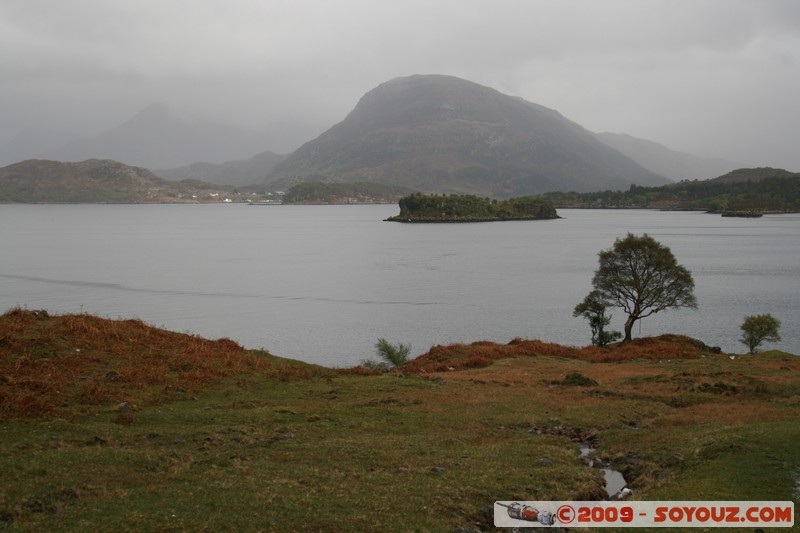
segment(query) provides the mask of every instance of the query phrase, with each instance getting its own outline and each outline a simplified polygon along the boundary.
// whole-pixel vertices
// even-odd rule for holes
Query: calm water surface
[[[702,213],[560,210],[561,220],[468,224],[409,225],[381,221],[397,212],[397,206],[99,205],[1,205],[0,210],[0,309],[18,306],[55,312],[86,312],[114,318],[139,318],[154,325],[213,338],[229,337],[248,347],[263,347],[276,354],[332,366],[349,366],[373,355],[377,337],[410,344],[415,355],[436,344],[490,340],[506,342],[518,336],[574,345],[589,344],[590,332],[586,321],[572,317],[572,310],[590,290],[598,252],[629,232],[648,233],[672,249],[679,262],[694,273],[699,310],[666,311],[652,316],[634,328],[634,336],[674,332],[689,335],[732,352],[743,352],[739,327],[745,315],[769,312],[781,320],[783,342],[769,346],[800,354],[800,215],[780,215],[751,219],[724,218]],[[625,315],[613,309],[612,328],[621,330]]]

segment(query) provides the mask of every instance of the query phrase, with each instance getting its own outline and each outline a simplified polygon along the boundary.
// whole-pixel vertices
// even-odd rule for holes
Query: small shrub
[[[379,338],[375,346],[376,350],[378,356],[393,367],[401,367],[407,363],[410,351],[410,345],[406,345],[401,343],[394,345],[383,338]]]
[[[372,371],[381,372],[385,372],[389,370],[389,367],[386,362],[381,362],[370,359],[364,359],[360,362],[360,366],[368,370]]]

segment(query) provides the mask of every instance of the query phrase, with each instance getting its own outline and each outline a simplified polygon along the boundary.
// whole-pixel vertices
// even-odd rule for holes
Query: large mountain
[[[608,189],[627,189],[632,185],[660,185],[670,181],[648,170],[595,138],[593,134],[555,111],[459,78],[439,75],[417,75],[388,81],[365,94],[346,118],[314,140],[306,143],[273,170],[267,181],[275,187],[308,180],[345,181],[373,181],[396,184],[427,192],[457,192],[503,197],[550,191],[590,191]]]
[[[252,185],[262,183],[271,170],[288,156],[266,151],[248,159],[232,161],[218,164],[199,162],[177,168],[154,170],[154,173],[163,178],[171,180],[192,179],[197,179],[213,183],[237,186]]]
[[[742,164],[715,158],[702,157],[670,149],[660,144],[628,135],[605,132],[596,134],[597,139],[627,156],[649,170],[675,181],[701,179],[709,179],[726,173],[743,166]]]
[[[112,160],[92,160],[70,163],[46,160],[26,160],[0,168],[0,202],[37,203],[91,203],[95,202],[112,203],[130,203],[196,201],[218,198],[227,188],[193,180],[172,182],[161,179],[145,168],[128,166]]]
[[[176,116],[164,105],[154,104],[145,108],[125,123],[93,137],[74,141],[46,155],[50,159],[69,161],[80,161],[93,158],[117,160],[126,164],[154,168],[173,168],[201,161],[216,163],[247,158],[264,151],[265,141],[260,134],[236,128],[208,122],[190,122]]]

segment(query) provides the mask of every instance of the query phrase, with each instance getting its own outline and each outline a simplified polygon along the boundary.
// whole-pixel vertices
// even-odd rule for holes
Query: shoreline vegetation
[[[236,530],[492,531],[492,503],[498,500],[607,500],[603,469],[617,470],[636,500],[788,501],[800,491],[800,359],[776,350],[750,355],[725,354],[694,339],[672,334],[604,346],[571,347],[527,339],[436,346],[394,369],[329,368],[278,357],[266,351],[245,349],[230,339],[211,340],[152,327],[139,320],[112,320],[85,314],[50,315],[47,311],[15,308],[0,315],[0,459],[6,482],[0,485],[0,528],[43,530]]]
[[[704,211],[725,216],[744,217],[757,217],[763,214],[774,214],[800,212],[800,173],[794,173],[781,169],[765,168],[739,169],[714,179],[704,180],[683,181],[655,187],[632,186],[626,191],[608,191],[583,193],[571,192],[549,192],[542,195],[559,208],[604,209],[653,209],[683,211]]]
[[[550,202],[539,196],[530,196],[501,200],[482,198],[472,195],[429,195],[417,193],[399,199],[400,214],[387,218],[386,221],[413,223],[489,222],[494,221],[537,220],[555,219],[560,218]]]

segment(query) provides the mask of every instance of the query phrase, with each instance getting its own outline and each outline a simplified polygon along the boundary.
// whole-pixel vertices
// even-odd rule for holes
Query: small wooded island
[[[386,219],[387,221],[432,223],[437,222],[477,222],[552,219],[559,218],[554,207],[550,202],[539,196],[529,196],[500,200],[479,197],[472,195],[429,195],[416,193],[399,199],[400,214]]]

